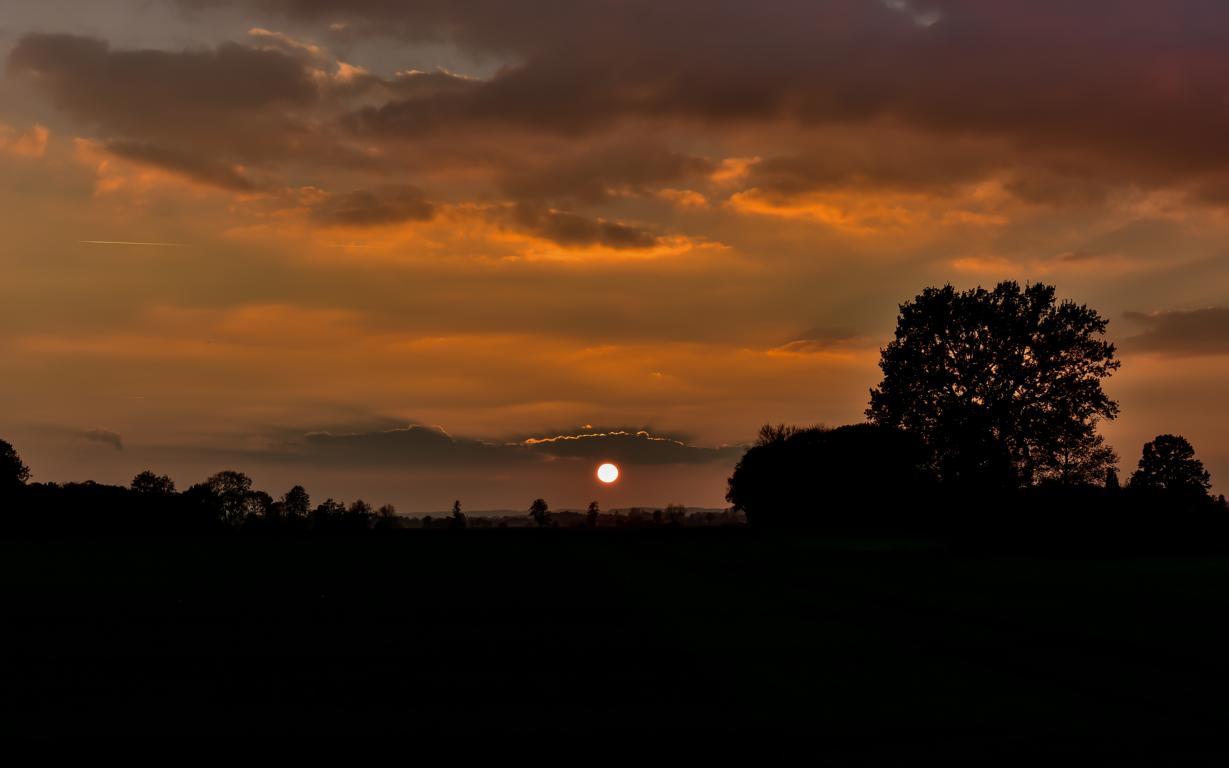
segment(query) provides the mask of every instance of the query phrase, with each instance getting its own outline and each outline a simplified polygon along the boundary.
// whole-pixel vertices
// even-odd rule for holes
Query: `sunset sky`
[[[243,469],[275,497],[298,481],[314,496],[393,503],[402,511],[525,507],[539,495],[555,506],[724,505],[725,477],[762,422],[845,424],[860,421],[900,304],[930,285],[1044,281],[1106,315],[1124,366],[1107,384],[1123,415],[1103,429],[1130,473],[1144,441],[1164,431],[1188,436],[1222,493],[1229,481],[1229,4],[1216,0],[293,0],[0,0],[0,436],[16,446],[38,481],[127,481],[143,468],[169,473],[182,488],[224,468]],[[599,489],[592,472],[602,459],[622,465],[623,478]]]

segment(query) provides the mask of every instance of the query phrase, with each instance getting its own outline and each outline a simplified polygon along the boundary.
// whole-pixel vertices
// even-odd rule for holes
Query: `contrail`
[[[90,240],[80,240],[80,244],[114,245],[129,246],[173,247],[187,247],[183,244],[177,243],[151,242],[115,241]]]

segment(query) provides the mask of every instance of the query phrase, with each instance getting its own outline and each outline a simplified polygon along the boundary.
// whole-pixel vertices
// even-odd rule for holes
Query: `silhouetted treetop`
[[[728,482],[727,499],[737,511],[745,512],[749,523],[756,526],[817,526],[840,527],[881,524],[893,515],[908,514],[903,508],[925,495],[931,483],[925,468],[927,453],[918,436],[896,428],[861,423],[832,429],[821,427],[785,430],[785,436],[752,447],[740,460]]]
[[[13,446],[6,441],[0,439],[0,491],[22,485],[30,478],[30,472],[28,468],[23,462]]]
[[[529,509],[528,516],[530,516],[539,527],[545,527],[550,524],[551,516],[549,506],[544,499],[538,498],[533,501]]]
[[[903,428],[921,436],[930,451],[932,464],[945,482],[1013,486],[1030,485],[1047,478],[1103,476],[1107,455],[1095,436],[1098,420],[1115,418],[1119,406],[1102,390],[1102,381],[1118,368],[1114,345],[1103,339],[1108,322],[1092,309],[1069,301],[1056,302],[1054,286],[1004,282],[992,289],[955,290],[951,285],[929,289],[901,307],[894,339],[881,353],[882,384],[873,390],[867,415],[874,423]]]
[[[1162,434],[1144,445],[1138,468],[1129,479],[1130,488],[1170,492],[1202,496],[1206,496],[1211,484],[1209,474],[1200,460],[1196,458],[1193,446],[1182,436]]]
[[[770,424],[766,424],[761,427],[758,433],[755,445],[761,446],[784,441],[801,431],[800,427],[781,423],[776,425]]]
[[[134,493],[153,496],[166,496],[176,493],[175,484],[168,475],[159,475],[151,471],[147,470],[140,473],[133,478],[130,487]]]
[[[242,472],[227,470],[213,475],[205,481],[205,486],[217,500],[222,521],[229,524],[240,523],[249,511],[248,498],[252,484],[251,478]]]
[[[457,529],[463,529],[467,527],[467,519],[462,510],[461,504],[460,500],[455,500],[452,509],[450,520],[450,528]]]
[[[310,496],[304,487],[296,484],[283,495],[281,501],[283,514],[289,517],[296,518],[306,517],[310,510]]]

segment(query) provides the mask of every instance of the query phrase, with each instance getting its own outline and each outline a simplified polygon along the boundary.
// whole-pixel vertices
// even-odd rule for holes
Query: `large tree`
[[[1196,458],[1192,445],[1182,436],[1163,434],[1144,445],[1138,467],[1129,480],[1129,486],[1138,489],[1144,489],[1196,496],[1206,496],[1211,485],[1209,474],[1200,460]]]
[[[950,285],[929,289],[901,307],[894,339],[881,353],[882,384],[872,391],[867,416],[875,423],[902,428],[920,435],[928,447],[934,468],[947,483],[1005,486],[1031,485],[1045,478],[1082,477],[1103,473],[1108,456],[1096,438],[1096,422],[1116,418],[1119,406],[1104,392],[1101,382],[1118,368],[1114,345],[1103,339],[1108,322],[1094,310],[1070,301],[1056,302],[1053,285],[1002,282],[993,289],[958,291]],[[1076,467],[1069,462],[1084,456],[1096,467]]]

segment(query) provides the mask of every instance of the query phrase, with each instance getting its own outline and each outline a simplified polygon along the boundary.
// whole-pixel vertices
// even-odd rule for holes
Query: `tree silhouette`
[[[375,511],[371,504],[359,499],[352,503],[344,516],[345,526],[348,530],[361,529],[368,527],[375,517]]]
[[[168,475],[158,475],[151,471],[147,470],[140,473],[133,478],[130,487],[133,492],[140,495],[155,496],[167,496],[172,495],[177,491],[174,483]]]
[[[728,487],[727,500],[755,526],[826,526],[830,527],[871,526],[887,522],[928,493],[930,478],[923,466],[926,462],[926,450],[916,435],[894,428],[868,424],[861,424],[830,429],[819,427],[792,430],[748,450],[736,466]]]
[[[1098,419],[1114,419],[1119,407],[1102,389],[1101,382],[1118,368],[1114,345],[1102,340],[1108,322],[1091,308],[1068,301],[1056,304],[1054,287],[1038,283],[1021,288],[1016,282],[1002,282],[991,291],[980,288],[959,293],[951,286],[929,289],[901,307],[894,339],[881,353],[882,384],[872,391],[867,415],[876,424],[903,428],[921,436],[930,452],[932,465],[945,482],[964,485],[1023,486],[1056,476],[1083,475],[1105,469],[1093,445]],[[1093,465],[1086,470],[1063,466],[1061,458],[1080,445]]]
[[[538,498],[533,501],[529,509],[528,514],[540,528],[548,526],[551,520],[550,508],[544,499]]]
[[[283,495],[281,501],[283,514],[292,518],[305,518],[310,512],[310,496],[304,487],[296,484]]]
[[[234,525],[242,521],[249,511],[249,495],[252,483],[251,478],[242,472],[228,470],[217,473],[206,480],[205,485],[217,500],[220,516],[223,522]]]
[[[264,517],[275,515],[274,506],[275,502],[267,492],[256,490],[246,492],[244,500],[244,517]]]
[[[26,483],[30,476],[30,472],[12,445],[6,441],[0,439],[0,492],[13,489]]]
[[[452,513],[449,522],[451,529],[463,529],[467,527],[467,520],[461,508],[461,502],[455,499],[452,509]]]
[[[1040,463],[1036,477],[1037,482],[1051,482],[1063,485],[1091,486],[1108,483],[1108,475],[1114,472],[1114,483],[1118,482],[1115,467],[1118,461],[1118,455],[1105,441],[1102,435],[1094,432],[1079,431],[1075,433],[1061,437],[1049,448],[1051,452],[1047,461]]]
[[[770,424],[766,424],[761,427],[758,433],[755,445],[761,446],[784,441],[801,431],[799,427],[782,423],[776,425]]]
[[[600,514],[600,508],[597,501],[591,501],[588,506],[586,516],[586,525],[590,528],[597,528]]]
[[[1196,458],[1193,447],[1184,437],[1163,433],[1144,445],[1138,467],[1129,480],[1129,488],[1157,491],[1193,496],[1206,497],[1211,485],[1209,474],[1200,460]]]

